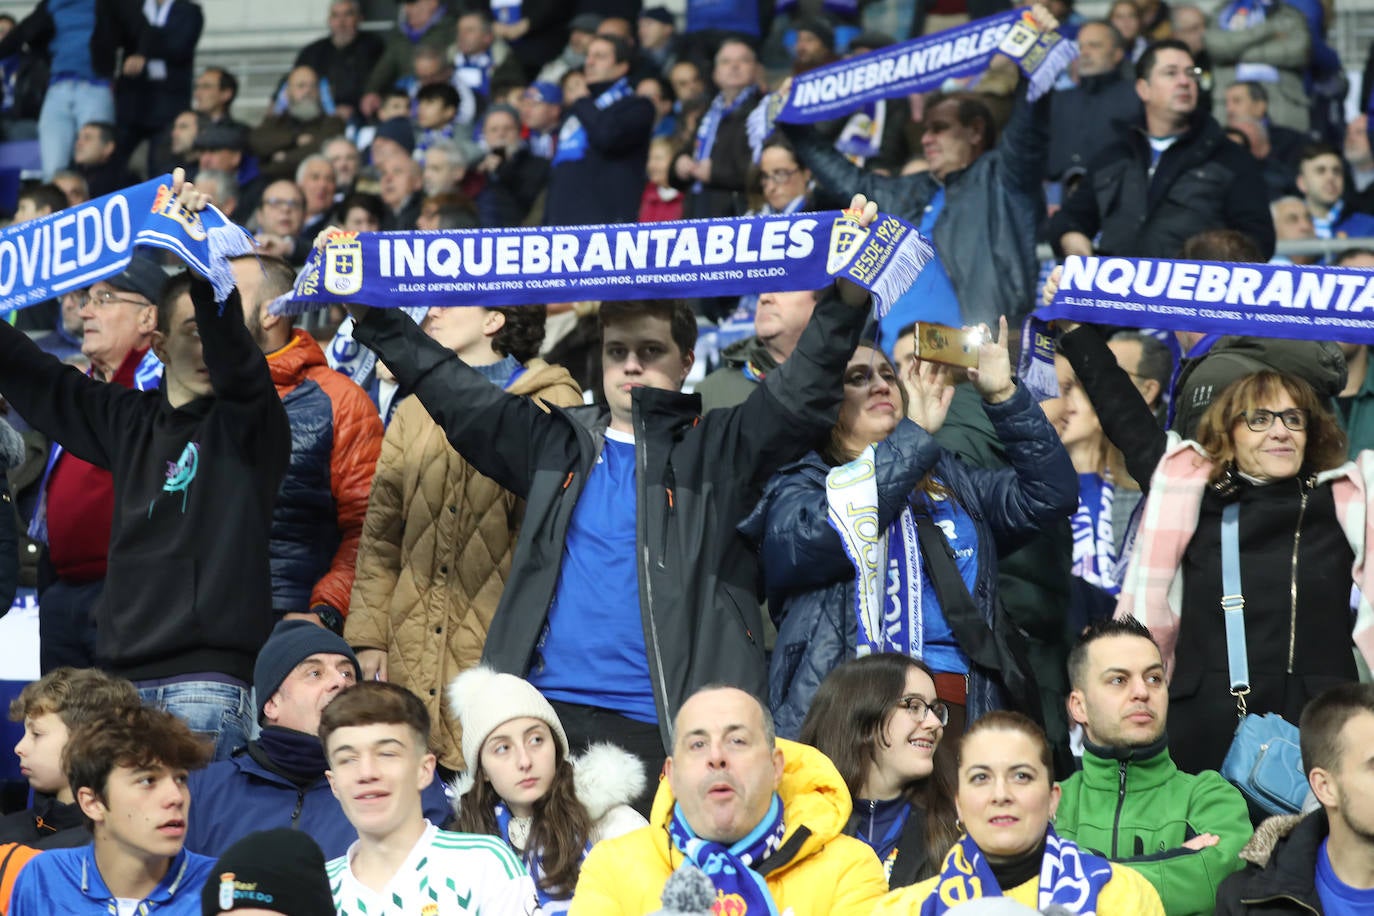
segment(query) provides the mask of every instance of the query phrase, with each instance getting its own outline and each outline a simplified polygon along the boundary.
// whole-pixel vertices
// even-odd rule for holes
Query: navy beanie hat
[[[361,670],[354,652],[342,638],[331,631],[310,621],[293,619],[279,621],[259,652],[254,669],[254,686],[257,718],[261,721],[264,707],[293,669],[304,660],[314,654],[330,654],[346,656],[353,664],[360,680]]]

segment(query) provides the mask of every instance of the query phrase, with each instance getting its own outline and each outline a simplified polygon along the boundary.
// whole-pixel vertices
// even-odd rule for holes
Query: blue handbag
[[[1248,656],[1245,639],[1244,602],[1240,581],[1238,539],[1238,504],[1233,502],[1224,507],[1221,532],[1223,595],[1221,602],[1225,623],[1228,660],[1232,694],[1236,700],[1239,724],[1220,771],[1222,776],[1237,787],[1251,805],[1271,815],[1299,813],[1307,796],[1308,784],[1301,757],[1298,728],[1276,713],[1248,714],[1245,699],[1249,692]]]

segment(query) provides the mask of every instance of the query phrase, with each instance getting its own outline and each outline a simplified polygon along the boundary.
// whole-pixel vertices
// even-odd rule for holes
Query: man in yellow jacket
[[[753,696],[737,688],[716,686],[701,688],[684,703],[675,719],[673,751],[656,795],[649,826],[596,845],[585,860],[569,916],[636,916],[658,910],[665,882],[680,866],[695,864],[714,884],[719,910],[737,916],[848,914],[867,916],[887,889],[881,866],[869,847],[841,832],[851,813],[851,798],[832,762],[813,748],[775,738],[770,715]]]

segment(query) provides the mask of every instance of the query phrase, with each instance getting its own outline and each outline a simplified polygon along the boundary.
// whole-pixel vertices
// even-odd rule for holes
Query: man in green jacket
[[[1107,619],[1089,626],[1069,655],[1069,714],[1084,730],[1083,770],[1064,781],[1055,821],[1057,833],[1083,847],[1139,871],[1158,891],[1168,916],[1209,916],[1214,912],[1217,888],[1223,879],[1243,866],[1238,854],[1252,834],[1247,805],[1238,791],[1213,770],[1194,775],[1180,772],[1170,757],[1165,733],[1168,693],[1160,654],[1147,629],[1133,619]]]

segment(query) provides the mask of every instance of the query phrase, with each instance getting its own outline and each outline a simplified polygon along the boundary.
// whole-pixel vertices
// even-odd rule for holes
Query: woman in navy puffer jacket
[[[892,364],[876,349],[861,344],[845,369],[843,405],[828,446],[779,471],[767,484],[762,500],[739,530],[760,546],[770,609],[780,630],[770,665],[770,704],[779,735],[795,739],[819,683],[844,660],[872,652],[895,651],[922,658],[936,673],[937,694],[951,707],[947,735],[958,736],[964,721],[1008,704],[1001,676],[969,656],[1005,669],[1005,659],[1020,653],[1020,635],[997,610],[997,556],[1077,507],[1077,479],[1070,460],[1037,403],[1011,376],[1004,319],[996,343],[983,327],[977,367],[967,372],[1012,460],[1010,469],[988,470],[967,466],[934,441],[953,395],[948,368],[913,359],[900,380]],[[948,621],[939,597],[923,543],[949,554],[978,614]],[[963,647],[955,631],[980,638],[981,647]]]

